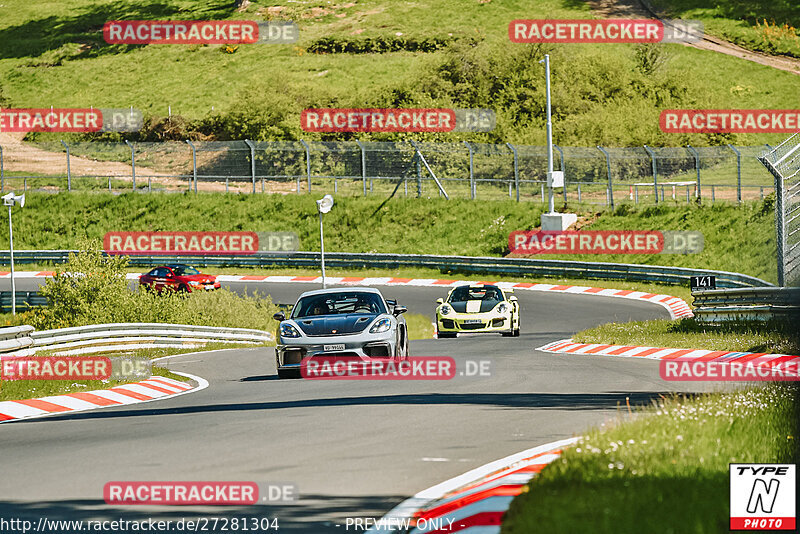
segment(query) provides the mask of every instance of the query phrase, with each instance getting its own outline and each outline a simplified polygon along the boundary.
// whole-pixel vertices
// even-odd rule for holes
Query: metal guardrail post
[[[366,161],[365,148],[359,140],[355,140],[360,149],[361,155],[361,169],[363,189],[363,196],[367,197],[366,174]]]
[[[311,176],[310,153],[310,147],[305,141],[301,139],[300,142],[304,146],[306,154],[306,163],[307,185],[307,192],[311,192]]]
[[[414,157],[414,161],[417,179],[417,198],[421,198],[422,194],[422,188],[421,163],[418,155],[415,151]]]
[[[474,169],[473,160],[474,152],[472,147],[469,142],[465,141],[464,142],[469,151],[469,175],[470,185],[471,199],[474,200],[476,199],[476,186],[474,176]]]
[[[610,206],[612,210],[615,208],[614,202],[613,191],[613,186],[611,170],[610,165],[610,155],[605,149],[598,145],[597,148],[605,155],[607,166],[607,175],[608,179],[607,194],[607,206]]]
[[[4,180],[5,176],[4,175],[3,154],[3,149],[1,145],[0,148],[0,192],[4,192]]]
[[[567,186],[565,168],[565,163],[563,150],[559,146],[554,144],[552,147],[559,151],[560,163],[560,169],[564,174],[564,185],[563,190],[564,202],[566,206],[568,200],[567,197]]]
[[[445,199],[449,200],[449,196],[443,187],[441,183],[434,173],[421,152],[416,142],[412,140],[409,141],[415,149],[419,159],[425,166],[428,171],[431,175],[438,188],[440,193],[445,197]]]
[[[741,154],[731,143],[726,145],[736,154],[737,160],[737,197],[738,203],[742,203],[742,194],[741,171]]]
[[[777,253],[777,270],[778,286],[786,287],[786,265],[785,258],[786,248],[785,205],[784,200],[785,192],[783,175],[767,157],[760,157],[759,160],[774,177],[776,197],[775,202],[776,245]]]
[[[132,188],[134,192],[136,189],[136,183],[135,160],[135,149],[134,145],[127,140],[124,141],[131,149],[131,157],[132,179]]]
[[[246,139],[244,141],[250,149],[251,176],[252,184],[252,193],[255,194],[256,192],[256,184],[255,161],[255,147],[250,140]]]
[[[518,155],[517,150],[510,142],[506,142],[507,146],[512,150],[514,157],[514,179],[516,194],[516,201],[519,202],[520,200],[520,185],[519,178],[518,159]]]
[[[687,148],[691,151],[693,155],[695,160],[696,178],[696,198],[701,198],[701,187],[700,164],[700,157],[698,152],[692,146],[687,144]]]
[[[71,191],[71,173],[70,156],[70,152],[69,147],[63,140],[59,140],[64,147],[66,151],[66,159],[67,179],[68,191]]]
[[[187,139],[186,142],[191,148],[192,150],[193,174],[194,192],[197,193],[197,165],[196,148],[192,141]],[[192,184],[190,184],[189,188],[190,192],[192,188]]]
[[[656,158],[655,154],[649,146],[643,145],[645,150],[647,151],[651,158],[651,162],[652,170],[655,199],[656,205],[659,201],[658,183],[657,180],[657,169]],[[662,189],[662,201],[663,199],[663,187]]]

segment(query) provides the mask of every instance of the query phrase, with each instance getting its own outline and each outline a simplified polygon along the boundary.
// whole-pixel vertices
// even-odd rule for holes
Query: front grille
[[[492,320],[492,326],[494,327],[498,327],[503,326],[504,322],[505,322],[505,318],[496,318]]]
[[[284,356],[283,361],[284,365],[290,364],[300,364],[303,358],[306,354],[306,349],[302,348],[298,348],[294,349],[288,349],[284,351]]]
[[[363,350],[368,357],[377,358],[386,358],[390,357],[390,346],[387,344],[378,344],[374,345],[369,345],[365,346]]]
[[[464,330],[472,330],[481,329],[485,328],[485,323],[482,322],[478,323],[462,323],[460,327]]]

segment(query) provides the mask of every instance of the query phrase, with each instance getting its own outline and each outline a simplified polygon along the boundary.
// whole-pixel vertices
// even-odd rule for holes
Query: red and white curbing
[[[465,534],[499,534],[502,517],[509,507],[513,498],[523,492],[528,482],[548,464],[559,457],[563,449],[577,442],[579,438],[569,438],[526,450],[482,466],[425,490],[406,500],[383,517],[368,532],[372,533],[406,531],[412,534],[440,534],[458,532]]]
[[[578,343],[569,338],[547,344],[535,350],[546,352],[564,354],[583,354],[638,358],[658,360],[671,360],[695,362],[746,363],[757,366],[767,365],[769,366],[782,365],[790,361],[800,364],[800,356],[778,354],[704,350],[700,349],[686,349],[640,346]]]
[[[668,295],[648,293],[639,291],[612,289],[582,286],[517,282],[480,282],[517,290],[540,291],[553,291],[576,294],[586,294],[648,301],[662,306],[667,309],[673,319],[693,316],[690,306],[680,298]],[[385,277],[326,277],[326,283],[331,284],[377,286],[413,286],[450,287],[476,282],[448,279],[416,279]],[[322,283],[321,277],[313,276],[270,276],[248,275],[244,276],[220,275],[216,278],[222,282],[288,283]]]
[[[207,382],[201,378],[181,373],[174,373],[191,378],[198,382],[197,386],[165,377],[155,376],[141,382],[125,384],[108,389],[68,393],[60,395],[29,399],[0,401],[0,423],[96,409],[105,407],[126,405],[158,400],[200,390],[208,386]]]
[[[647,301],[663,306],[673,319],[693,316],[690,306],[680,298],[668,295],[635,291],[582,286],[517,282],[483,282],[518,290],[541,291],[556,291],[565,293],[594,295]],[[326,277],[326,282],[330,284],[376,286],[412,286],[449,287],[476,282],[450,279],[414,279],[390,277]],[[322,284],[322,278],[317,276],[244,275],[218,275],[217,280],[221,282],[284,283],[309,283]],[[51,277],[55,274],[51,271],[22,271],[14,276],[21,278]],[[142,273],[128,273],[126,277],[130,280],[138,280]],[[0,272],[0,279],[11,275],[7,272]]]

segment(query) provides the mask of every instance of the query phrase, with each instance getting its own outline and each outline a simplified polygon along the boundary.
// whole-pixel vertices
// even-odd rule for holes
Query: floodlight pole
[[[326,290],[325,262],[324,255],[324,244],[323,221],[323,215],[322,211],[319,211],[320,229],[321,256],[322,287]]]
[[[544,60],[546,77],[546,114],[547,120],[546,124],[547,146],[547,162],[548,160],[547,176],[551,178],[553,171],[553,150],[552,131],[551,108],[551,94],[550,71],[549,54],[545,54]],[[548,206],[550,214],[554,213],[554,193],[551,179],[548,188]]]
[[[9,224],[9,238],[10,254],[11,276],[11,291],[12,311],[12,315],[16,315],[16,295],[14,263],[13,238],[13,231],[11,210],[12,206],[8,204]]]

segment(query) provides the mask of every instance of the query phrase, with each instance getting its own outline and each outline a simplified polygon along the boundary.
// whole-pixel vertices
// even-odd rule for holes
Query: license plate
[[[462,322],[465,324],[479,324],[483,322],[479,319],[467,319]]]
[[[343,344],[333,344],[331,345],[324,345],[323,348],[325,352],[336,351],[344,351],[345,349],[345,345]]]
[[[206,284],[205,287],[207,289],[214,289],[214,284]]]

